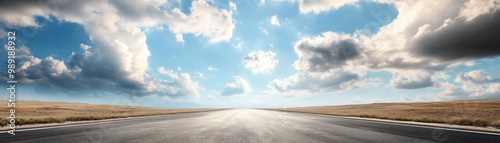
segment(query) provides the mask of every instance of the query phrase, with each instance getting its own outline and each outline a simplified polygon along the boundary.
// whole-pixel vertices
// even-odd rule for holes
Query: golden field
[[[488,99],[486,100],[466,100],[460,101],[438,102],[397,103],[380,103],[353,105],[333,106],[300,107],[294,108],[276,108],[271,110],[331,115],[357,117],[373,118],[405,121],[409,121],[463,125],[485,127],[489,126],[497,128],[500,128],[500,99]],[[67,121],[80,121],[145,116],[207,111],[219,109],[179,109],[153,108],[133,106],[109,105],[99,105],[78,103],[54,102],[20,100],[16,102],[16,125],[21,125],[52,123],[63,123]],[[5,126],[9,123],[6,117],[10,115],[9,114],[6,104],[0,107],[0,126]],[[0,100],[0,102],[8,103],[4,100]]]
[[[465,100],[459,101],[437,102],[404,103],[379,103],[355,105],[333,106],[304,107],[272,109],[273,110],[319,114],[342,116],[359,117],[384,119],[404,121],[410,121],[434,123],[439,123],[485,127],[489,126],[491,127],[500,128],[500,99],[487,99],[485,100]]]
[[[132,106],[110,105],[98,105],[78,103],[56,102],[33,101],[25,100],[16,101],[16,125],[40,124],[49,123],[62,123],[68,121],[77,121],[94,120],[118,118],[159,115],[192,112],[199,112],[213,110],[215,109],[176,109],[156,108],[152,108]],[[6,126],[8,123],[7,116],[9,116],[9,109],[6,104],[0,107],[0,116],[2,117],[0,121],[0,126]],[[0,103],[7,103],[7,100],[0,100]]]

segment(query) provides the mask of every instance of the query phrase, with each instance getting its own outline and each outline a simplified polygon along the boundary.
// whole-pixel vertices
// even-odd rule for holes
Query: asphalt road
[[[40,143],[46,142],[51,143],[99,143],[103,142],[122,143],[189,142],[219,143],[232,142],[240,143],[249,142],[258,142],[269,143],[273,142],[288,143],[333,142],[351,143],[360,142],[374,142],[389,143],[393,142],[410,143],[439,142],[465,142],[469,143],[478,142],[500,142],[500,134],[458,130],[409,125],[365,120],[343,118],[330,116],[249,109],[233,109],[209,112],[192,113],[147,117],[104,122],[36,129],[18,130],[15,136],[5,133],[0,133],[0,142],[14,143],[18,142],[27,143],[33,142]]]

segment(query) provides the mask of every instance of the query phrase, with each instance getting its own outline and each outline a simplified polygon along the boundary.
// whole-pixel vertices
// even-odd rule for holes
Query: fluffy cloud
[[[272,25],[279,26],[281,25],[279,20],[276,15],[274,15],[270,18],[270,22]]]
[[[184,42],[183,35],[190,33],[199,36],[209,37],[209,42],[214,43],[224,41],[228,41],[232,37],[232,33],[235,27],[233,22],[232,15],[237,9],[236,4],[229,2],[230,10],[220,9],[210,5],[206,0],[196,0],[191,3],[190,14],[185,14],[178,8],[174,8],[170,10],[165,8],[168,3],[162,0],[153,0],[146,2],[137,3],[112,0],[111,3],[117,9],[119,16],[126,18],[127,22],[131,22],[135,24],[144,26],[167,25],[169,30],[173,32],[178,42]]]
[[[59,6],[59,9],[48,9],[44,7],[31,7],[34,9],[39,9],[43,10],[59,19],[75,22],[80,22],[94,44],[96,48],[92,48],[86,45],[80,45],[84,53],[73,53],[67,63],[70,69],[78,72],[70,72],[71,77],[84,79],[76,79],[75,81],[81,80],[82,86],[89,85],[93,85],[92,82],[99,82],[99,80],[88,80],[85,78],[94,78],[109,82],[117,87],[124,87],[123,91],[130,90],[136,90],[131,94],[141,94],[148,93],[153,90],[149,85],[149,76],[145,74],[148,64],[147,58],[151,55],[146,44],[146,37],[139,28],[128,24],[122,23],[119,17],[114,12],[109,9],[102,8],[99,4],[91,5],[96,3],[83,4],[81,9],[66,9],[74,4],[72,3],[67,3],[68,7]],[[34,57],[31,59],[26,59],[20,63],[31,63],[38,58]],[[31,74],[36,74],[31,72],[25,72],[25,79],[30,80]],[[99,14],[88,14],[93,10],[103,12]],[[36,15],[25,15],[25,18],[32,18]],[[36,68],[36,64],[31,67],[27,67],[28,69],[32,68]],[[89,7],[89,11],[81,10]],[[68,11],[66,14],[60,11]],[[83,17],[78,17],[73,15],[80,15]],[[33,56],[27,53],[25,56]],[[49,66],[47,68],[53,68]]]
[[[247,56],[243,57],[243,61],[245,66],[245,68],[249,69],[255,74],[269,72],[273,70],[276,65],[279,61],[280,60],[275,59],[276,53],[275,53],[271,51],[256,51],[249,53]]]
[[[35,3],[31,1],[19,1],[13,2],[3,1],[1,2],[0,3],[0,22],[6,26],[10,27],[19,26],[30,26],[37,27],[39,26],[36,22],[34,18],[32,18],[33,15],[37,15],[46,17],[47,19],[47,12],[42,9],[39,9],[40,5],[44,5],[48,2],[42,1],[39,2],[41,3]]]
[[[331,69],[338,68],[344,65],[349,64],[349,60],[353,59],[360,55],[360,50],[359,45],[357,39],[349,35],[333,33],[334,32],[324,32],[321,36],[313,37],[306,37],[302,39],[295,43],[294,49],[297,54],[299,58],[294,64],[296,69],[301,70],[307,70],[313,72],[322,72],[327,71]]]
[[[325,93],[344,90],[370,87],[373,86],[378,86],[380,83],[380,79],[367,79],[363,78],[366,74],[367,70],[366,66],[353,66],[353,62],[359,60],[361,51],[359,44],[359,40],[353,35],[341,34],[330,32],[326,32],[321,35],[314,37],[305,37],[295,43],[294,50],[298,57],[294,64],[297,73],[283,79],[274,79],[269,85],[270,90],[263,92],[266,94],[289,96],[296,96],[313,95],[319,92]]]
[[[238,76],[234,76],[233,78],[232,76],[232,81],[226,84],[226,86],[222,92],[220,94],[223,96],[229,96],[240,95],[244,95],[248,94],[251,90],[251,88],[250,86],[242,77]]]
[[[197,83],[192,81],[189,75],[184,73],[179,76],[172,72],[162,67],[158,69],[160,73],[168,75],[171,80],[165,80],[154,78],[146,74],[142,78],[142,80],[135,79],[130,73],[116,69],[111,73],[106,73],[111,70],[104,67],[89,67],[82,63],[90,63],[99,64],[87,58],[102,58],[102,54],[88,46],[82,44],[81,48],[85,51],[84,54],[72,54],[67,65],[62,61],[49,57],[42,59],[35,57],[30,53],[29,49],[23,46],[18,48],[18,60],[20,61],[17,76],[18,80],[23,83],[39,87],[43,90],[84,94],[90,94],[96,91],[107,91],[125,95],[140,96],[157,95],[175,97],[194,97],[198,95],[198,87]]]
[[[168,71],[169,72],[165,67],[162,66],[158,68],[158,72],[161,74],[167,75]]]
[[[500,96],[500,84],[497,83],[489,85],[474,85],[464,84],[461,86],[457,86],[453,84],[447,83],[440,83],[440,86],[445,89],[444,90],[436,95],[436,96],[448,99],[452,99],[479,98],[499,98]]]
[[[299,9],[300,13],[304,14],[312,12],[316,14],[318,14],[322,12],[326,12],[332,10],[334,10],[346,5],[352,5],[358,2],[360,0],[337,0],[333,1],[329,0],[271,0],[269,1],[280,2],[289,2],[293,3],[298,2],[299,6]],[[266,4],[266,0],[260,0],[260,5]]]
[[[415,53],[415,54],[441,60],[470,59],[495,56],[500,54],[500,41],[495,37],[500,37],[500,14],[500,10],[492,10],[491,13],[483,14],[469,20],[465,17],[459,17],[451,19],[446,19],[441,26],[436,29],[430,28],[430,25],[423,25],[415,36],[412,47],[410,47],[410,51]]]
[[[455,82],[459,82],[471,84],[484,84],[496,82],[500,82],[500,77],[497,76],[497,77],[488,76],[483,70],[474,70],[472,71],[458,74],[455,80]]]
[[[110,1],[19,1],[7,2],[0,4],[0,20],[5,27],[14,28],[29,26],[38,27],[38,23],[35,23],[35,17],[39,16],[47,18],[52,17],[61,21],[77,23],[81,25],[87,33],[94,47],[81,44],[82,53],[73,53],[67,63],[52,57],[41,58],[35,57],[30,52],[20,52],[20,63],[23,67],[20,71],[20,80],[30,84],[71,91],[99,90],[108,91],[117,91],[128,95],[137,96],[154,95],[178,97],[183,96],[196,96],[198,92],[198,86],[187,73],[177,75],[164,71],[171,80],[164,80],[152,77],[146,73],[150,52],[146,42],[146,37],[141,28],[146,27],[166,25],[176,36],[178,41],[183,41],[182,34],[191,33],[195,35],[209,37],[210,42],[228,41],[231,37],[234,27],[231,10],[219,9],[210,5],[204,0],[193,1],[189,16],[183,13],[177,8],[169,8],[169,2],[157,0],[148,0],[138,3],[133,3],[122,1],[108,0]],[[201,27],[198,23],[205,23]]]
[[[286,78],[282,79],[276,79],[268,84],[269,90],[263,92],[263,94],[284,96],[293,97],[314,95],[317,93],[326,93],[338,91],[370,87],[377,86],[382,82],[381,79],[371,79],[363,78],[366,74],[367,69],[362,67],[348,67],[344,68],[340,68],[331,70],[327,72],[318,72],[300,71]]]
[[[377,32],[372,32],[368,29],[360,30],[353,34],[346,34],[330,32],[325,32],[315,37],[305,37],[295,43],[294,49],[299,58],[294,64],[297,73],[283,79],[274,80],[270,84],[270,91],[277,93],[291,91],[298,93],[310,92],[315,93],[342,90],[338,83],[345,83],[349,81],[362,81],[365,73],[371,70],[385,70],[395,73],[390,83],[393,87],[401,89],[415,89],[429,87],[445,87],[438,85],[438,74],[444,69],[470,65],[469,60],[500,55],[498,48],[500,44],[495,38],[500,36],[498,27],[500,19],[500,3],[492,0],[488,1],[462,1],[445,0],[441,1],[382,1],[386,3],[391,3],[397,8],[398,13],[385,10],[375,13],[377,20],[381,17],[388,17],[392,14],[397,14],[396,20],[387,19],[389,24],[380,28]],[[324,1],[300,1],[301,13],[313,12],[317,13],[338,8],[347,4],[353,4],[358,1],[343,1],[339,3],[320,4]],[[359,68],[364,69],[362,74],[355,74],[348,69]],[[302,8],[309,3],[310,9]],[[416,70],[420,73],[408,73]],[[325,80],[333,84],[324,84]]]
[[[237,12],[237,5],[234,3],[230,1],[229,4],[229,6],[233,12]]]
[[[73,76],[72,71],[70,71],[62,61],[55,59],[50,56],[43,59],[37,58],[32,55],[28,48],[22,46],[17,48],[17,59],[22,62],[18,63],[17,77],[20,82],[29,84],[36,83],[43,85],[52,85],[48,88],[55,88],[59,87],[64,88],[75,89],[79,87],[76,86],[79,81],[72,80],[71,82],[66,79],[77,79]],[[83,85],[82,88],[86,88]]]
[[[500,82],[500,77],[496,77],[487,75],[483,70],[474,70],[469,72],[459,73],[455,79],[456,84],[462,84],[461,86],[459,85],[453,84],[446,82],[437,83],[436,86],[445,89],[434,96],[447,99],[455,99],[488,98],[500,98],[500,84],[497,82]]]
[[[161,74],[168,76],[170,80],[163,80],[156,84],[164,84],[169,86],[165,86],[159,88],[162,90],[158,92],[162,93],[174,96],[172,97],[191,96],[196,96],[199,94],[199,90],[198,83],[193,81],[188,73],[181,73],[177,74],[172,70],[166,70],[163,66],[158,69]]]
[[[206,37],[210,37],[209,43],[213,43],[223,41],[228,41],[232,36],[232,32],[235,27],[232,17],[232,11],[225,10],[210,6],[206,1],[202,0],[197,0],[192,3],[190,10],[192,12],[188,15],[182,13],[180,9],[176,8],[172,10],[172,14],[167,17],[176,20],[168,21],[169,29],[176,34],[177,41],[183,42],[182,33],[191,33],[197,36],[202,35]],[[232,5],[231,8],[236,9],[236,5]]]
[[[0,21],[8,27],[39,26],[35,21],[35,16],[41,16],[47,18],[51,15],[63,21],[67,21],[85,25],[95,23],[95,19],[108,23],[97,26],[112,28],[115,22],[119,21],[120,23],[125,22],[129,25],[140,27],[148,27],[162,25],[167,25],[169,29],[176,35],[177,41],[182,42],[183,38],[182,34],[190,33],[195,35],[208,37],[211,43],[227,41],[232,37],[232,33],[235,27],[232,17],[233,10],[236,9],[236,5],[229,3],[231,10],[219,9],[210,5],[204,0],[197,0],[192,2],[189,15],[184,13],[178,8],[171,8],[170,3],[163,0],[144,0],[138,4],[131,1],[108,0],[104,1],[74,1],[54,0],[52,1],[25,1],[5,2],[1,3],[0,17]],[[198,23],[206,23],[201,25]]]
[[[499,98],[500,96],[500,84],[494,84],[490,85],[486,90],[485,89],[482,95],[490,98]]]
[[[467,61],[474,59],[500,55],[499,50],[492,48],[500,46],[500,43],[493,37],[498,37],[497,32],[500,19],[499,15],[500,11],[500,3],[493,1],[462,1],[445,0],[437,2],[421,1],[400,1],[392,2],[399,12],[397,18],[387,25],[382,27],[374,35],[369,37],[362,35],[358,36],[360,43],[364,47],[360,54],[362,58],[352,62],[353,65],[367,66],[372,69],[382,69],[397,72],[403,72],[409,70],[418,70],[431,73],[449,68],[457,67],[457,65],[468,65]],[[392,14],[392,12],[385,10],[375,13],[380,17]]]
[[[441,70],[453,63],[471,59],[500,55],[499,51],[492,48],[500,46],[499,40],[493,40],[498,30],[498,26],[500,20],[499,13],[500,11],[498,2],[488,1],[454,1],[445,0],[437,2],[421,1],[398,1],[394,3],[399,13],[396,19],[389,24],[383,27],[374,35],[363,40],[366,58],[365,64],[373,68],[419,69],[436,70]],[[385,14],[390,14],[390,12],[385,11]]]
[[[409,73],[406,73],[396,74],[390,82],[391,85],[396,88],[401,89],[415,89],[429,87],[433,86],[435,82],[432,79],[432,74],[427,72],[413,72]]]
[[[330,10],[334,10],[339,8],[345,5],[352,4],[354,4],[359,1],[357,0],[338,0],[334,1],[326,0],[300,0],[299,5],[299,9],[300,13],[306,13],[313,12],[317,14],[321,12],[329,11]]]

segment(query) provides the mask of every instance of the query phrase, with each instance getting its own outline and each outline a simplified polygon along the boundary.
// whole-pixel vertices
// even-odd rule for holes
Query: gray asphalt
[[[258,142],[269,143],[273,142],[286,143],[338,142],[346,143],[369,142],[392,143],[390,142],[413,143],[438,142],[465,142],[469,143],[480,142],[500,142],[500,134],[489,134],[477,132],[471,132],[421,126],[411,126],[403,124],[392,123],[344,118],[322,115],[283,112],[252,109],[231,109],[217,111],[168,115],[147,117],[78,125],[20,131],[14,136],[4,133],[0,134],[0,142],[45,143],[105,143],[109,142],[116,143],[141,143],[174,142],[233,143]]]

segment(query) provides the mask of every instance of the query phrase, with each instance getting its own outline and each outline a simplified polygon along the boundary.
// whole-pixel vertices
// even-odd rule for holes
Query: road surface
[[[413,143],[440,142],[465,142],[469,143],[478,142],[500,142],[500,134],[469,131],[456,130],[382,122],[336,117],[332,116],[282,112],[252,109],[232,109],[208,112],[191,113],[146,117],[94,123],[24,130],[18,130],[15,136],[5,133],[0,133],[0,142],[25,143],[33,142],[40,143],[46,142],[51,143],[98,143],[102,142],[125,143],[188,142],[221,143],[238,142],[236,143],[255,142],[272,143],[270,142],[289,143],[334,142],[350,143],[363,142],[373,142],[388,143],[392,142]]]

